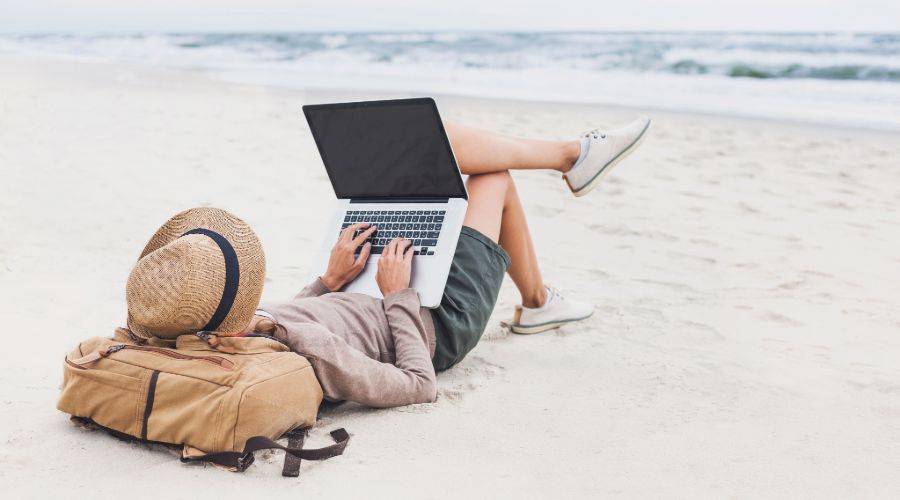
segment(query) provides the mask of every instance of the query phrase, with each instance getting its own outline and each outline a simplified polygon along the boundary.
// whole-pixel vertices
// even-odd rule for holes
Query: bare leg
[[[581,150],[580,140],[564,141],[541,140],[512,137],[487,130],[453,123],[446,123],[445,126],[461,171],[465,174],[472,175],[520,169],[551,169],[566,173],[578,158]]]
[[[501,245],[511,258],[511,265],[507,273],[516,285],[522,297],[522,305],[529,308],[539,307],[546,302],[546,291],[527,224],[526,217],[511,176],[507,170],[489,174],[473,175],[468,178],[469,205],[464,221],[465,225],[477,230]]]

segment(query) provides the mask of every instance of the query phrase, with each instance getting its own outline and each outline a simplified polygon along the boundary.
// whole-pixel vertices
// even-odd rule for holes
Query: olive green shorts
[[[510,264],[510,257],[500,246],[478,231],[463,225],[452,263],[441,303],[438,308],[431,310],[436,336],[436,345],[433,363],[437,371],[446,370],[463,359],[468,352],[472,350],[481,338],[495,305],[504,275]]]

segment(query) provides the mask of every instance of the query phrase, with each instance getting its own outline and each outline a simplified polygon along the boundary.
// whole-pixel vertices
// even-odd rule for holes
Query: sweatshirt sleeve
[[[406,289],[385,297],[384,305],[395,347],[395,364],[386,363],[370,358],[360,351],[347,344],[345,340],[318,324],[308,323],[293,325],[285,324],[285,331],[275,334],[278,338],[288,344],[292,350],[306,357],[312,365],[326,396],[333,400],[347,400],[373,407],[392,407],[418,403],[434,402],[436,395],[436,376],[427,345],[423,341],[423,326],[419,311],[418,298],[414,290]]]
[[[324,283],[321,279],[321,277],[317,277],[314,281],[302,289],[294,298],[300,298],[315,297],[332,292]]]

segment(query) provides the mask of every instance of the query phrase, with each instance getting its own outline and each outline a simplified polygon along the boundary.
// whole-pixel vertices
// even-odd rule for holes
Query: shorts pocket
[[[449,293],[445,292],[442,303],[441,307],[446,306],[453,310],[461,312],[467,312],[468,308],[466,303],[458,301]]]

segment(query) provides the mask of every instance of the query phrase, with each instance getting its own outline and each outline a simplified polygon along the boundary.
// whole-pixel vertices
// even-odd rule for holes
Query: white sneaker
[[[531,334],[538,333],[559,327],[565,324],[582,320],[590,317],[593,313],[593,306],[588,303],[564,298],[555,288],[547,287],[548,292],[546,304],[538,308],[529,308],[521,306],[516,306],[513,322],[509,326],[513,333],[522,334]]]
[[[582,196],[590,192],[603,177],[619,162],[636,149],[645,136],[651,122],[649,118],[642,117],[621,128],[608,131],[593,130],[582,134],[582,146],[587,145],[588,150],[586,155],[569,171],[563,174],[564,179],[575,196]]]

